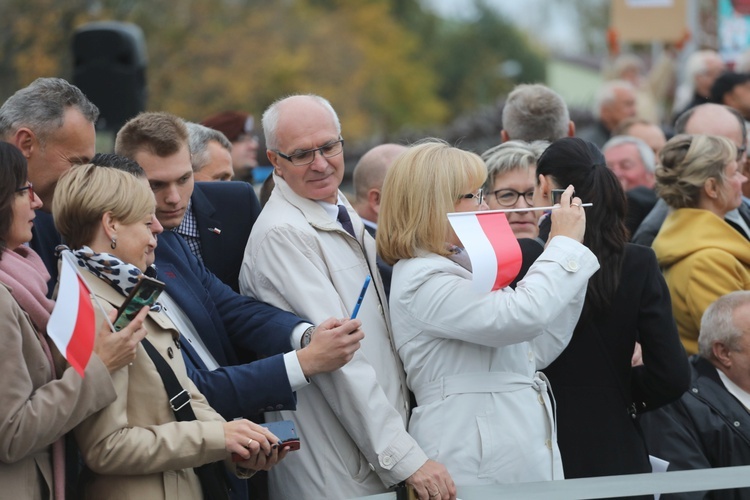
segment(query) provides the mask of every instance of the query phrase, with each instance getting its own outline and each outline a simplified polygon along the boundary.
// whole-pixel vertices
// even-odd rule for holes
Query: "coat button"
[[[172,348],[168,346],[167,353],[170,359],[173,359],[174,357],[174,353]]]
[[[275,407],[276,410],[282,410],[284,408],[283,404],[277,404]]]
[[[386,467],[391,465],[392,463],[392,458],[389,456],[385,456],[382,460],[383,465],[386,466]]]
[[[569,260],[568,262],[568,266],[570,271],[577,271],[579,268],[579,263],[573,260]]]
[[[546,439],[545,442],[545,446],[549,449],[551,450],[552,448],[552,443],[550,439]]]
[[[700,391],[696,388],[692,388],[691,390],[693,393],[697,393]]]
[[[545,402],[543,397],[541,393],[537,394],[538,400],[541,405],[545,405]]]
[[[740,425],[741,425],[739,421],[736,421],[732,424],[736,427],[740,427]]]

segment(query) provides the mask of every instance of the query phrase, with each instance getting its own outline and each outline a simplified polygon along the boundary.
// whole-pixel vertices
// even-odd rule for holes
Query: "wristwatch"
[[[302,349],[306,347],[310,344],[314,330],[315,330],[315,326],[310,326],[310,327],[306,329],[302,335],[300,343]]]

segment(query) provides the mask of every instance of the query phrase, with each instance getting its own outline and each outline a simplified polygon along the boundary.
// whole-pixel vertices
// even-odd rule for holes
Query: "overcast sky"
[[[553,2],[549,0],[485,0],[487,4],[493,6],[516,24],[519,28],[523,29],[533,37],[536,37],[546,45],[557,49],[564,47],[566,53],[577,53],[583,50],[581,41],[577,34],[579,30],[577,12],[568,2]],[[438,13],[447,17],[470,18],[476,14],[470,2],[463,0],[423,0],[424,4],[431,7]]]

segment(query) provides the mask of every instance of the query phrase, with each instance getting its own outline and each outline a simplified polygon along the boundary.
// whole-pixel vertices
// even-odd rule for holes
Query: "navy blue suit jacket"
[[[49,213],[36,209],[35,214],[36,216],[32,230],[32,239],[28,244],[41,258],[50,276],[48,283],[48,292],[47,296],[51,297],[57,282],[58,276],[57,256],[55,252],[56,246],[62,244],[62,240],[54,225],[53,216]]]
[[[239,284],[238,279],[246,245],[253,225],[261,209],[258,199],[251,185],[245,182],[200,182],[195,184],[192,200],[192,210],[196,219],[204,264],[216,277],[239,293]]]
[[[166,290],[188,317],[208,349],[222,368],[210,372],[187,341],[183,343],[183,354],[190,377],[212,406],[227,419],[252,416],[264,411],[296,408],[296,400],[289,383],[282,354],[291,350],[290,339],[292,329],[302,320],[296,316],[254,299],[235,293],[211,273],[190,251],[184,240],[173,231],[165,231],[158,239],[156,254],[157,277],[166,283]],[[235,351],[237,347],[254,351],[262,355],[271,356],[246,364],[239,364]]]

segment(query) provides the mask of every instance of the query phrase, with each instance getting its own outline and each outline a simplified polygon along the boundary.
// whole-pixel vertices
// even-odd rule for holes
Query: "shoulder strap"
[[[170,406],[175,414],[177,421],[186,421],[197,420],[190,404],[190,394],[180,384],[174,372],[164,358],[148,340],[144,338],[141,342],[144,348],[149,355],[157,370],[162,380],[169,399]]]

